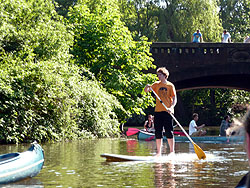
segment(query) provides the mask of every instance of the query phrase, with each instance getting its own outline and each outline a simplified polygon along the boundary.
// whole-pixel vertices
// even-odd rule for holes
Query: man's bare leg
[[[161,151],[162,153],[161,149],[162,151],[162,139],[156,139],[156,142],[157,152],[156,156],[161,156]]]
[[[168,140],[168,144],[170,148],[170,153],[175,152],[175,142],[174,138],[170,138],[172,139],[166,139]]]

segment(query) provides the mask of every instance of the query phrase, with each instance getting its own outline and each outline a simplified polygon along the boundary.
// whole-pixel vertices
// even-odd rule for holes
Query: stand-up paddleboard
[[[163,163],[177,161],[185,161],[187,162],[200,160],[197,157],[196,153],[177,153],[179,154],[172,153],[158,157],[156,156],[132,156],[128,155],[110,154],[105,154],[107,153],[99,155],[102,157],[107,159],[105,160],[108,162],[140,162],[159,163]],[[208,154],[209,158],[214,158],[214,155]]]
[[[157,159],[157,157],[151,156],[132,156],[126,155],[110,154],[101,154],[101,158],[102,157],[106,158],[106,161],[111,162],[115,162],[130,161],[156,161]]]

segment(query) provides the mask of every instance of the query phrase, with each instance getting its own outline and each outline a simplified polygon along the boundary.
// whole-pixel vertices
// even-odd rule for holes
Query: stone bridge
[[[250,91],[250,43],[152,43],[151,48],[151,52],[154,59],[154,64],[158,67],[165,66],[170,72],[169,80],[174,83],[177,91],[202,88],[225,88],[240,89]],[[155,73],[154,69],[149,71]]]

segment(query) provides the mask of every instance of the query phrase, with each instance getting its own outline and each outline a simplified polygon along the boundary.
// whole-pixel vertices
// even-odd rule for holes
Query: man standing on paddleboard
[[[172,116],[168,113],[174,113],[174,108],[177,102],[177,99],[175,87],[172,83],[167,80],[169,75],[168,71],[165,67],[161,67],[157,69],[157,74],[159,81],[157,81],[151,85],[146,85],[144,89],[145,92],[149,92],[152,88],[155,93],[160,97],[161,101],[157,98],[156,99],[156,104],[154,117],[155,121],[155,134],[156,140],[157,152],[156,156],[161,156],[162,143],[163,133],[163,126],[164,128],[166,137],[167,137],[169,148],[170,146],[170,153],[175,152],[175,142],[173,133]],[[162,103],[163,103],[167,106],[168,110],[164,107]]]

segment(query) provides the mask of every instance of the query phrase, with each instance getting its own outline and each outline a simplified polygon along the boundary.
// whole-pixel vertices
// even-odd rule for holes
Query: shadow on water
[[[0,185],[1,188],[44,188],[44,184],[43,186],[42,183],[39,179],[31,178],[27,178],[27,179],[13,183],[8,184],[4,185]]]
[[[244,148],[243,143],[235,144],[227,144],[197,143],[205,151],[207,158],[203,161],[198,159],[193,149],[193,145],[189,143],[176,143],[176,155],[168,156],[169,149],[165,141],[163,145],[163,157],[157,161],[151,162],[107,162],[99,156],[104,153],[108,153],[139,156],[153,156],[156,152],[156,148],[155,141],[145,142],[134,139],[99,139],[97,140],[88,140],[69,142],[42,144],[45,154],[45,165],[41,172],[35,177],[30,180],[38,181],[27,183],[27,187],[32,186],[49,187],[78,187],[91,188],[95,187],[116,188],[122,187],[131,188],[143,187],[152,188],[176,188],[184,187],[201,188],[199,187],[223,188],[234,187],[244,174],[249,170],[246,153]],[[1,153],[14,152],[27,149],[28,145],[21,145],[17,146],[0,146]]]

